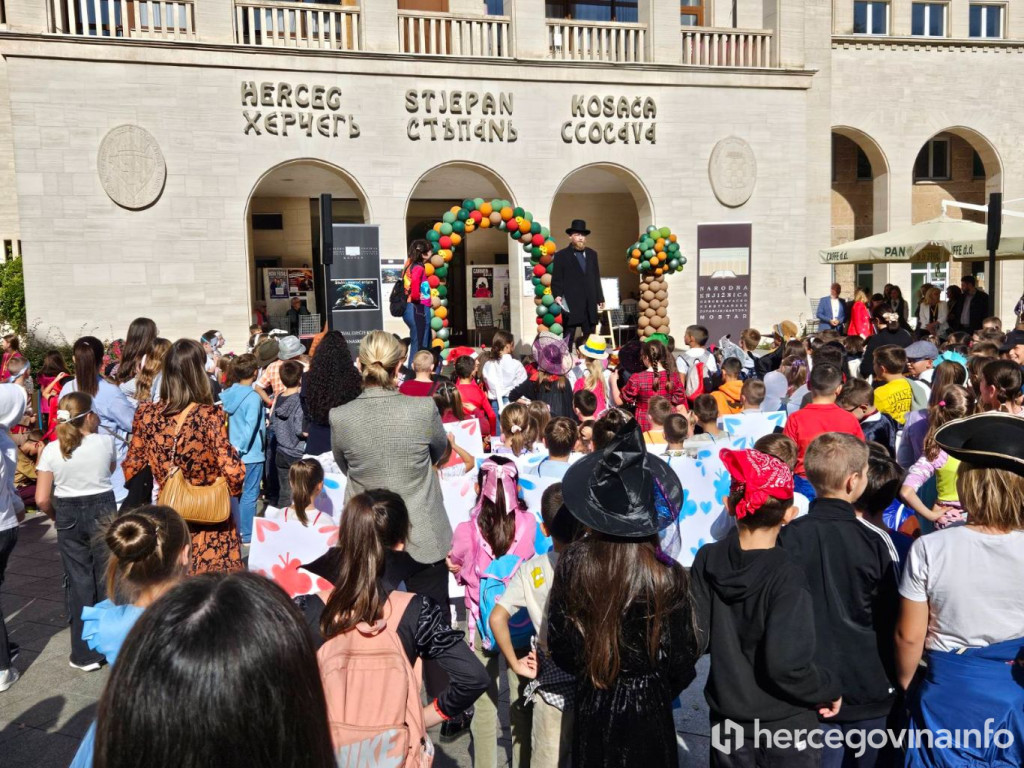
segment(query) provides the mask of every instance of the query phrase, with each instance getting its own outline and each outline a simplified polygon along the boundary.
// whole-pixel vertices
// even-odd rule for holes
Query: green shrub
[[[26,330],[27,322],[24,285],[22,257],[16,257],[0,263],[0,325],[8,328],[13,332],[22,333]]]

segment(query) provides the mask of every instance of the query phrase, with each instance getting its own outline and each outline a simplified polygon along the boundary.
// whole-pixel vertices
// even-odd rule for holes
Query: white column
[[[548,57],[548,34],[546,21],[544,0],[505,0],[505,12],[511,17],[512,35],[514,41],[513,50],[516,58],[527,59],[544,59]]]
[[[224,44],[230,44],[235,42],[234,33],[234,6],[232,0],[196,0],[194,5],[196,37],[202,42]]]
[[[682,50],[679,3],[677,0],[639,0],[638,18],[641,23],[646,25],[645,42],[646,61],[669,64],[677,64],[681,62]]]
[[[361,21],[364,50],[369,52],[388,53],[397,53],[399,49],[398,24],[398,5],[397,0],[361,0]]]

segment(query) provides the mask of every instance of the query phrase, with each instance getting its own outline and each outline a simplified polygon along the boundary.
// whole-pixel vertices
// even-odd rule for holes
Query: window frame
[[[968,36],[970,39],[985,40],[999,40],[1006,39],[1006,27],[1007,3],[979,2],[970,2],[968,9]],[[999,34],[995,36],[985,35],[987,13],[994,11],[998,14],[999,28]],[[981,17],[979,26],[981,34],[977,35],[972,35],[970,31],[971,23],[971,13],[977,6],[981,11]]]
[[[866,36],[889,36],[891,28],[891,2],[888,0],[854,0],[854,19],[856,19],[856,6],[861,3],[867,6],[866,25],[867,31],[861,32],[857,32],[855,28],[852,34]],[[884,6],[884,32],[878,32],[871,31],[873,27],[874,13],[875,6]]]
[[[952,177],[951,157],[952,141],[947,137],[934,137],[928,140],[915,159],[913,173],[913,183],[950,181]],[[935,146],[942,142],[945,146],[946,174],[941,176],[935,174]],[[918,160],[921,152],[928,152],[927,171],[926,175],[919,175],[917,168]]]
[[[689,0],[689,5],[681,0],[680,11],[680,24],[685,27],[690,26],[701,27],[705,26],[704,20],[705,12],[705,4],[704,0],[699,0],[695,3],[691,0]],[[683,21],[683,16],[692,16],[697,18],[695,24],[688,24]]]
[[[934,0],[923,0],[920,2],[911,2],[911,36],[915,37],[944,38],[949,36],[949,4],[946,2],[937,2]],[[930,22],[931,12],[936,9],[941,9],[942,17],[942,32],[938,36],[927,31],[931,27]],[[913,31],[914,17],[914,8],[921,5],[924,9],[924,17],[923,22],[925,31],[918,33]]]

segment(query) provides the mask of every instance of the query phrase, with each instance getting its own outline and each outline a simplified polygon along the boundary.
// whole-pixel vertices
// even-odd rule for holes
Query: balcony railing
[[[476,16],[416,11],[399,11],[398,18],[399,50],[405,53],[478,57],[510,58],[512,54],[510,43],[511,19],[507,16]]]
[[[194,5],[190,0],[49,0],[50,32],[81,36],[181,40],[191,40],[196,39]]]
[[[772,32],[767,30],[718,29],[714,28],[685,26],[681,28],[682,40],[682,64],[687,65],[718,67],[757,68],[768,68],[772,66]]]
[[[645,44],[646,26],[641,24],[606,22],[589,22],[565,20],[548,20],[549,57],[558,60],[575,60],[626,63],[645,62]]]
[[[240,44],[275,47],[361,51],[360,9],[356,6],[346,6],[327,4],[280,2],[270,2],[262,0],[237,0],[235,4],[235,41]]]

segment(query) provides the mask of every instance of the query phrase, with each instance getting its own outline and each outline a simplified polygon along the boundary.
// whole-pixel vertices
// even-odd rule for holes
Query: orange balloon
[[[462,237],[457,233],[453,232],[450,236],[453,246],[458,246],[462,241]]]
[[[472,233],[475,229],[475,225],[472,219],[468,219],[465,223],[465,233]]]
[[[432,340],[431,346],[434,347],[444,349],[447,343],[442,339],[436,338]]]
[[[451,250],[446,249],[442,249],[437,252],[437,254],[446,260],[450,258],[452,254]]]
[[[639,260],[636,258],[631,258],[629,261],[629,266],[632,268],[636,268],[639,264]]]
[[[650,258],[650,262],[651,266],[656,266],[659,262],[659,258],[656,256]]]
[[[457,215],[461,208],[460,206],[452,206],[454,207],[450,208],[450,212]]]
[[[512,218],[514,211],[511,207],[505,207],[501,209],[500,213],[503,220],[507,221]]]
[[[658,238],[656,241],[656,248],[659,247],[664,248],[665,242],[666,241],[662,238]]]
[[[440,233],[442,225],[442,222],[438,222],[433,226],[433,230],[439,233]]]
[[[447,317],[447,308],[443,306],[436,308],[433,312],[434,316],[443,319]]]
[[[481,219],[480,226],[483,229],[490,228],[491,224],[490,219],[486,216]]]
[[[664,250],[664,246],[659,242],[660,243],[656,244],[654,250],[658,253],[662,253]]]
[[[434,266],[429,262],[424,265],[424,270],[426,275],[429,276],[433,275],[435,270]]]
[[[489,216],[493,209],[491,203],[485,202],[480,206],[479,210],[482,216],[485,218]]]
[[[673,234],[672,233],[669,237],[669,241],[674,243],[678,241],[677,235]]]
[[[633,249],[631,253],[631,256],[638,259],[642,254],[640,250],[638,249]]]

